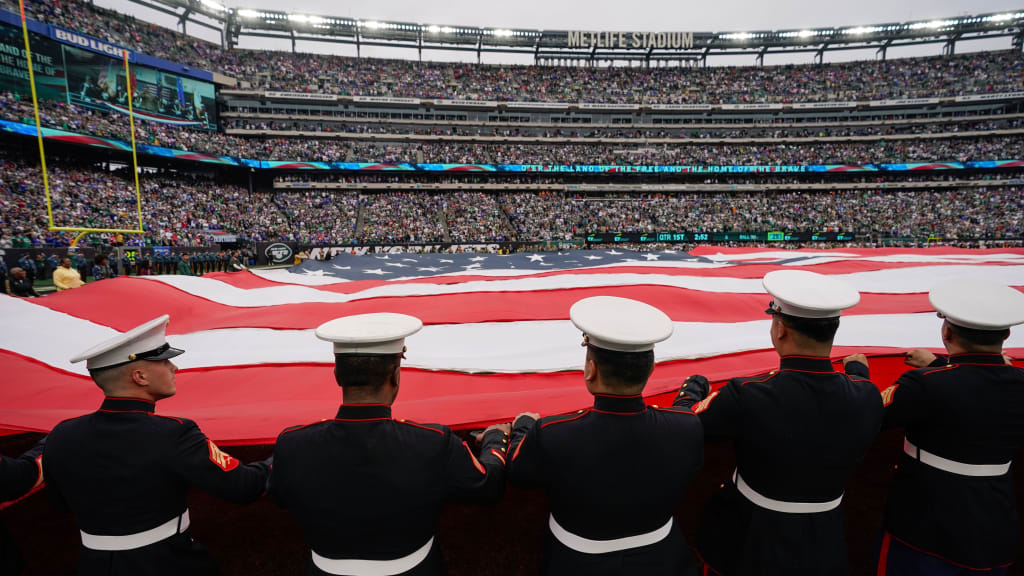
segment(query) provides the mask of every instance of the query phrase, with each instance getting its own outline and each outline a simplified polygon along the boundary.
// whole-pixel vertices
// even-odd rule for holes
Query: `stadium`
[[[160,411],[189,418],[242,463],[267,458],[285,427],[332,417],[341,397],[332,379],[330,353],[312,330],[335,317],[387,311],[418,316],[425,328],[409,340],[396,416],[448,425],[462,437],[525,412],[568,415],[593,402],[583,385],[579,332],[569,321],[570,305],[584,298],[609,295],[640,299],[667,312],[678,333],[655,352],[656,366],[643,396],[648,405],[671,405],[687,375],[704,373],[717,389],[731,378],[775,371],[779,361],[766,332],[764,274],[798,268],[850,279],[862,300],[837,336],[830,360],[841,370],[845,355],[867,353],[873,382],[884,390],[906,370],[904,351],[919,348],[945,354],[929,289],[959,276],[1024,287],[1024,11],[802,29],[694,31],[547,30],[372,20],[348,16],[226,6],[214,0],[132,0],[127,14],[85,1],[0,0],[0,286],[6,336],[0,337],[0,454],[14,459],[62,421],[94,410],[101,397],[83,365],[68,362],[82,348],[169,313],[168,343],[183,348],[177,394]],[[533,574],[541,567],[548,501],[543,493],[510,485],[497,506],[446,505],[440,521],[441,550],[451,574]],[[296,574],[308,564],[309,550],[300,524],[266,497],[243,507],[191,490],[192,534],[207,547],[224,574]],[[882,519],[904,433],[886,429],[851,473],[844,499],[849,574],[876,574]],[[49,506],[45,488],[0,509],[0,517],[30,574],[74,574],[79,535],[73,516]],[[738,466],[729,444],[707,444],[703,468],[674,510],[679,530],[693,545],[702,507]],[[85,286],[66,291],[58,281],[64,257]],[[1024,341],[1014,332],[1001,347],[1020,368]],[[290,51],[241,48],[262,41],[290,44]],[[136,13],[177,21],[173,31]],[[24,277],[35,298],[14,292]],[[766,65],[780,56],[810,63]],[[929,55],[893,57],[907,47]],[[849,51],[864,59],[831,61]],[[380,48],[400,58],[367,56]],[[530,63],[488,64],[495,57]],[[430,61],[444,51],[458,61]]]

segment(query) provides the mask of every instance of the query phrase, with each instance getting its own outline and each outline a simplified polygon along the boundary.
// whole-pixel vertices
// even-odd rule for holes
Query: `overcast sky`
[[[228,7],[283,10],[289,12],[430,24],[559,30],[738,32],[760,30],[824,27],[839,27],[934,19],[975,14],[1019,10],[1020,0],[861,0],[854,2],[775,0],[719,0],[712,2],[649,0],[445,0],[433,2],[418,0],[349,0],[343,3],[331,0],[220,0]],[[96,4],[173,27],[173,19],[126,0],[94,0]],[[957,51],[1009,48],[1011,40],[1007,39],[962,43]],[[354,49],[345,46],[299,43],[299,50],[354,55]],[[290,49],[290,45],[267,39],[242,40],[241,46],[250,48]],[[928,47],[891,50],[889,57],[940,53],[940,44]],[[415,58],[415,51],[364,50],[362,55]],[[424,59],[475,59],[475,55],[435,51],[424,55]],[[811,55],[767,57],[765,63],[810,62]],[[832,55],[828,60],[873,58],[872,51]],[[198,26],[191,26],[189,31],[214,40]],[[511,56],[491,56],[489,61],[510,61]],[[744,56],[738,63],[752,63],[753,56]]]

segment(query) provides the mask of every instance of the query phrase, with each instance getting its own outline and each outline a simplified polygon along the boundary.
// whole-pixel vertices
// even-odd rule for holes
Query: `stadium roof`
[[[531,54],[538,62],[556,60],[606,61],[611,60],[670,61],[691,60],[705,62],[709,55],[754,54],[761,61],[766,54],[795,53],[814,53],[820,62],[825,51],[876,49],[883,58],[888,47],[941,43],[945,54],[953,54],[958,41],[986,38],[1011,37],[1019,50],[1024,44],[1024,10],[918,21],[880,23],[875,25],[802,29],[706,32],[682,31],[551,30],[499,28],[372,20],[340,16],[287,12],[263,9],[229,8],[217,0],[129,0],[135,3],[177,17],[183,28],[191,22],[220,32],[225,46],[234,46],[240,37],[272,38],[299,41],[351,44],[357,47],[376,46],[417,50],[450,50],[477,53]]]

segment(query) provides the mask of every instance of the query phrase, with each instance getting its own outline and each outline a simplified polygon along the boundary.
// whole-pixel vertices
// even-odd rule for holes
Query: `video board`
[[[137,64],[130,65],[128,75],[125,70],[123,50],[98,41],[73,43],[69,40],[61,41],[30,31],[30,42],[37,93],[41,105],[46,100],[63,102],[103,112],[128,115],[129,101],[137,118],[153,122],[215,130],[217,125],[215,84],[165,70]],[[22,29],[0,21],[0,91],[14,93],[27,102],[32,98]],[[57,27],[48,27],[55,30],[55,38],[73,37]],[[101,44],[108,49],[96,49]],[[74,34],[73,39],[85,37]]]

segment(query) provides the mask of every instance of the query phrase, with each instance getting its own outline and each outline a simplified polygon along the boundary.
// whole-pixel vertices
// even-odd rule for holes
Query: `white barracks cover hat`
[[[393,313],[371,313],[342,317],[322,324],[316,330],[316,336],[320,339],[334,343],[334,354],[402,354],[405,350],[405,338],[419,331],[422,327],[422,320],[409,315]]]
[[[778,270],[770,272],[764,276],[762,283],[765,289],[773,298],[766,312],[770,314],[780,313],[790,316],[804,318],[831,318],[841,316],[841,311],[855,306],[860,300],[860,293],[847,283],[834,277],[803,270]]]
[[[94,370],[117,366],[139,360],[157,361],[172,358],[182,354],[184,350],[171,347],[166,341],[165,330],[169,322],[169,315],[164,315],[116,336],[72,357],[70,361],[75,363],[87,360],[87,370]]]
[[[929,294],[929,300],[940,316],[955,325],[970,329],[993,331],[1004,330],[1012,326],[1024,323],[1024,294],[1010,287],[979,279],[958,279],[941,284],[932,289]]]
[[[624,352],[641,352],[653,350],[655,343],[668,339],[673,334],[673,322],[663,311],[645,303],[625,298],[606,296],[597,296],[578,301],[570,308],[570,318],[573,324],[584,333],[585,343],[603,349]]]

